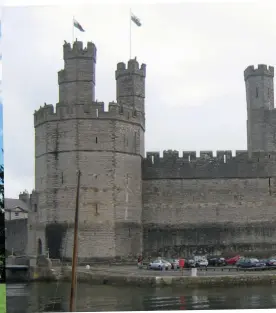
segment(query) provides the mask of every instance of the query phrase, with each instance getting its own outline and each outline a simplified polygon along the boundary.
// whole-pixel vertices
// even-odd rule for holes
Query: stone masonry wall
[[[9,251],[9,253],[14,252],[15,254],[22,255],[26,254],[27,250],[28,234],[28,230],[27,226],[28,222],[27,219],[17,219],[13,220],[6,220],[5,222],[6,232],[6,236],[5,249]]]
[[[84,240],[83,248],[79,250],[80,257],[97,256],[106,257],[107,252],[115,257],[115,251],[111,252],[115,247],[115,222],[127,221],[141,225],[141,213],[142,209],[141,194],[141,178],[140,131],[138,126],[114,121],[92,121],[87,120],[69,120],[49,123],[37,130],[37,137],[43,140],[43,136],[47,137],[46,155],[44,146],[37,144],[36,155],[36,189],[39,193],[39,206],[40,223],[46,224],[51,221],[63,223],[73,223],[74,219],[76,188],[76,167],[82,171],[81,181],[80,202],[80,223],[86,224],[85,229],[89,228],[88,234],[85,230],[82,235],[88,240]],[[97,232],[100,224],[103,233]],[[77,138],[72,141],[68,138]],[[98,235],[90,236],[89,233]],[[70,249],[66,249],[70,255]],[[116,152],[117,151],[124,151],[124,153]],[[99,246],[98,242],[103,242]],[[117,136],[113,136],[115,132]]]
[[[276,249],[276,178],[257,178],[237,179],[172,179],[144,180],[143,185],[143,202],[144,249],[145,253],[165,253],[173,254],[178,253],[188,255],[196,251],[201,250],[210,253],[220,252],[232,250],[236,251]]]

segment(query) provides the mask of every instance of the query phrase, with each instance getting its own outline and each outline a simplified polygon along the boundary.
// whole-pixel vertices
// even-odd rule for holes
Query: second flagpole
[[[129,59],[131,59],[132,49],[131,50],[132,46],[131,48],[132,44],[132,24],[131,17],[132,13],[131,12],[131,8],[129,11],[129,24],[130,22],[129,28],[130,26],[129,32],[130,30],[129,37],[130,35],[129,40]]]
[[[72,45],[74,42],[74,34],[75,36],[74,31],[74,17],[73,15],[72,24]]]

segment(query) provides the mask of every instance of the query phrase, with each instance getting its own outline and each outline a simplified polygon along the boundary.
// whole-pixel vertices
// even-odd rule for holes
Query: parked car
[[[272,257],[266,260],[266,265],[269,266],[276,266],[276,257]]]
[[[226,261],[224,260],[226,259],[220,256],[210,256],[207,259],[210,267],[211,266],[223,266],[227,265]]]
[[[242,256],[238,255],[231,258],[227,259],[226,258],[226,263],[229,265],[235,265],[237,262],[241,257]]]
[[[187,268],[194,268],[195,266],[195,260],[193,259],[185,259],[185,262],[184,267]]]
[[[236,263],[235,265],[238,267],[239,267],[239,264],[243,263],[245,259],[244,257],[240,257],[240,258]]]
[[[178,269],[179,267],[179,260],[177,259],[163,259],[166,261],[170,263],[171,265],[171,269]]]
[[[207,267],[208,265],[209,264],[207,259],[198,259],[195,263],[195,267]]]
[[[166,270],[170,269],[172,265],[168,262],[162,259],[156,259],[158,260],[154,260],[154,261],[149,263],[148,267],[149,269],[158,270]]]
[[[209,264],[207,259],[206,256],[194,256],[194,258],[193,258],[195,262],[195,267],[207,267],[208,265]]]
[[[247,258],[249,259],[244,259],[240,262],[239,262],[237,266],[240,268],[248,268],[265,267],[266,265],[266,263],[265,262],[261,262],[257,259],[253,258]]]

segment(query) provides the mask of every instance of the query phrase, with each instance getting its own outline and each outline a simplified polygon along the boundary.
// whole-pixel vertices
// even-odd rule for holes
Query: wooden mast
[[[69,311],[71,312],[75,312],[75,300],[76,280],[76,269],[78,257],[78,231],[79,211],[79,199],[80,183],[80,179],[81,173],[78,169],[77,176],[77,187],[76,202],[74,231],[73,253],[72,262],[72,273],[71,286],[70,303],[70,307]]]

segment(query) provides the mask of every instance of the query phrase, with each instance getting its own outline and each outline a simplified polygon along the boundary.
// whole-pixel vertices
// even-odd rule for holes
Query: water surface
[[[81,312],[98,311],[165,310],[202,310],[206,309],[210,310],[223,309],[259,309],[276,308],[276,287],[272,285],[273,286],[217,288],[203,289],[161,288],[119,287],[102,285],[93,286],[88,284],[80,283],[77,289],[77,311]],[[30,284],[7,284],[7,312],[12,313],[58,312],[67,312],[69,307],[70,284],[66,283],[34,283]]]

